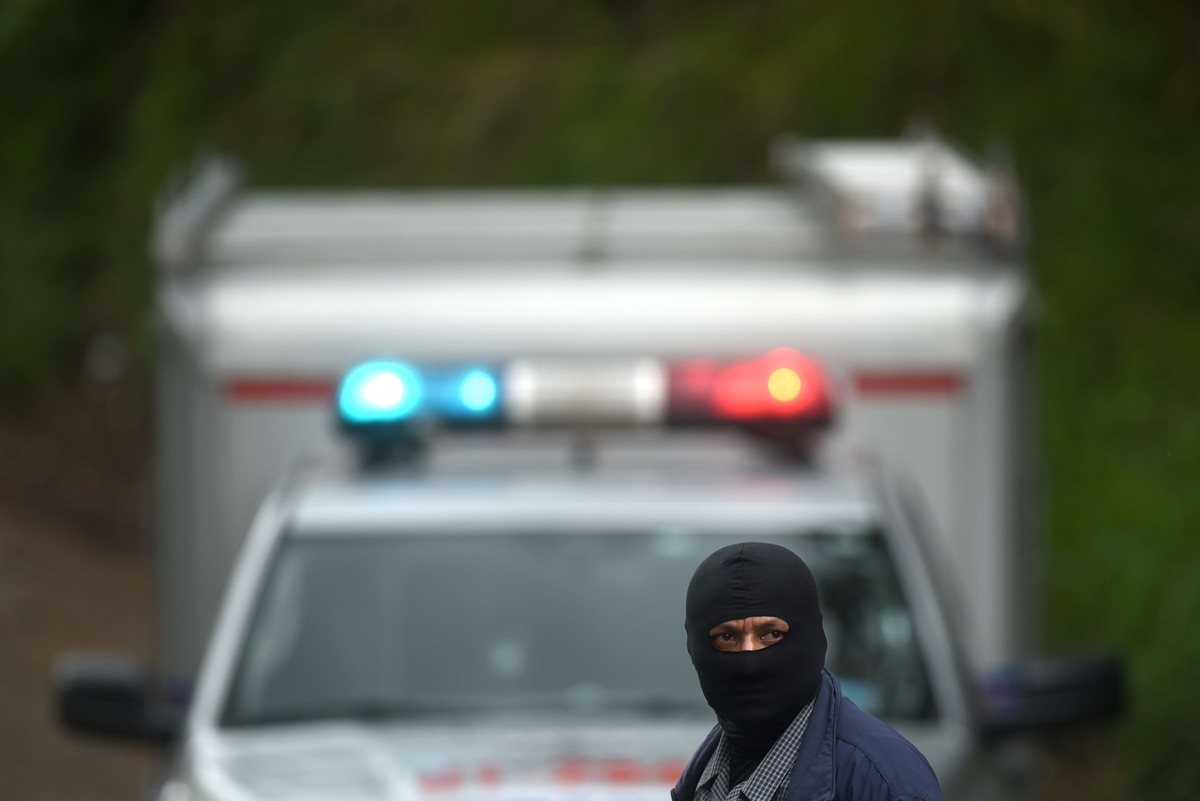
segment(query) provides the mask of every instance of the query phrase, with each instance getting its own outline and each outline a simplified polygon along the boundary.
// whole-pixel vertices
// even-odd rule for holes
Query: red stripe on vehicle
[[[645,780],[647,772],[645,766],[634,760],[610,759],[603,762],[601,772],[602,778],[612,784],[628,784],[637,783]]]
[[[423,790],[446,790],[455,789],[463,785],[464,779],[462,771],[457,769],[450,769],[442,772],[419,774],[418,783]]]
[[[666,761],[658,763],[655,768],[655,773],[659,781],[673,784],[677,782],[687,766],[687,760],[677,760],[673,761]]]
[[[585,760],[578,758],[566,760],[560,763],[554,772],[555,782],[562,784],[574,784],[584,782],[588,776],[588,766]]]
[[[853,381],[857,394],[878,396],[891,395],[955,395],[963,389],[965,382],[961,373],[949,371],[863,371],[855,374]]]
[[[330,400],[334,394],[335,382],[329,379],[317,378],[272,377],[272,378],[242,377],[228,380],[224,386],[224,394],[228,399],[241,403],[300,402],[324,402]]]

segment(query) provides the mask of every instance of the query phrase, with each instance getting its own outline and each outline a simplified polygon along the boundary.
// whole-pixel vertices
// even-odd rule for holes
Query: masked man
[[[843,697],[838,680],[824,666],[826,643],[814,578],[803,561],[784,547],[759,543],[744,543],[720,549],[701,562],[687,590],[685,627],[689,652],[707,702],[717,714],[719,724],[700,746],[672,793],[673,801],[943,801],[936,777],[925,758],[899,734]]]

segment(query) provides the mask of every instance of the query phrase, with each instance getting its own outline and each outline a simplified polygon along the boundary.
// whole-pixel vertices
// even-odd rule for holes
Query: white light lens
[[[397,406],[403,401],[405,394],[405,384],[396,374],[385,372],[373,377],[363,385],[361,392],[364,401],[375,408],[387,409]]]
[[[505,404],[514,423],[529,425],[560,424],[646,424],[660,422],[664,416],[666,395],[666,376],[661,364],[653,360],[605,360],[592,362],[560,361],[520,361],[512,364],[506,373]]]

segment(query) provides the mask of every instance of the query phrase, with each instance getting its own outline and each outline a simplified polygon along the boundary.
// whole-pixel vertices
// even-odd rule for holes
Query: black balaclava
[[[731,787],[747,777],[791,722],[818,691],[827,645],[817,596],[816,583],[806,564],[790,550],[774,544],[742,543],[718,549],[698,566],[687,589],[685,626],[689,652],[707,703],[712,707],[731,746]],[[710,630],[722,622],[760,616],[774,616],[787,621],[790,630],[781,641],[758,651],[719,652],[709,639]]]

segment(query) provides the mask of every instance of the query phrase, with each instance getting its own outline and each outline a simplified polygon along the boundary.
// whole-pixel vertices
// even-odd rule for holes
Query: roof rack
[[[210,156],[200,158],[184,177],[176,179],[159,201],[151,244],[152,255],[161,268],[168,271],[183,271],[198,261],[206,234],[211,229],[222,212],[238,194],[243,182],[243,170],[239,161],[229,157]]]
[[[236,160],[225,157],[202,158],[160,205],[152,243],[153,255],[164,272],[181,273],[202,262],[269,265],[502,261],[586,266],[647,261],[695,264],[729,259],[782,264],[829,252],[887,256],[889,261],[941,262],[941,256],[987,256],[1018,262],[1023,246],[1021,196],[1012,170],[1003,160],[981,167],[934,134],[892,140],[778,140],[771,149],[771,161],[789,185],[771,187],[619,188],[604,190],[475,190],[254,192],[238,204],[236,214],[224,214],[242,190],[243,170]]]
[[[1023,240],[1021,197],[1012,168],[1002,159],[981,167],[936,135],[927,131],[901,140],[805,140],[789,137],[777,141],[771,148],[772,165],[784,178],[792,181],[801,199],[828,230],[837,246],[857,251],[886,249],[891,252],[945,250],[965,245],[1006,257],[1019,255]]]

